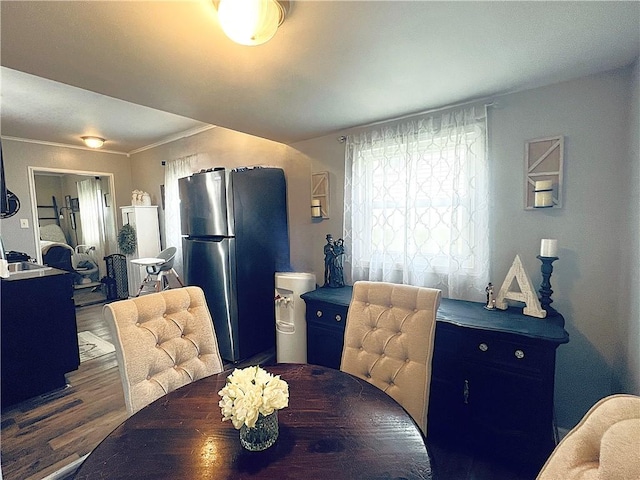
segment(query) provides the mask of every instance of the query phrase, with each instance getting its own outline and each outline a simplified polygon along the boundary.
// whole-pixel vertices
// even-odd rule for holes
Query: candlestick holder
[[[560,257],[546,257],[538,255],[537,257],[542,262],[541,269],[543,280],[539,292],[541,296],[539,300],[542,308],[547,312],[547,317],[557,315],[558,313],[550,304],[554,301],[550,298],[553,292],[551,288],[550,279],[553,269],[552,263]]]

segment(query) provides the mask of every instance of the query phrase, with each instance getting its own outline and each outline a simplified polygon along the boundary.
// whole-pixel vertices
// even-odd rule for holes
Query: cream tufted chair
[[[585,415],[579,424],[570,431],[556,447],[538,475],[537,480],[640,480],[640,397],[631,395],[612,395],[597,402]]]
[[[437,312],[441,296],[440,290],[379,282],[358,281],[354,284],[351,302],[348,310],[343,351],[340,369],[370,382],[391,396],[411,415],[426,436],[426,429],[433,346]]]
[[[123,386],[127,410],[130,416],[158,398],[186,384],[222,371],[223,366],[212,321],[203,292],[200,288],[191,286],[179,289],[173,289],[104,305],[103,314],[109,325],[115,342],[117,358]]]

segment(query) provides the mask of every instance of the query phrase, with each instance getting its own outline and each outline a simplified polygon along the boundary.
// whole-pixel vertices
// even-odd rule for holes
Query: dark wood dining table
[[[308,364],[278,364],[262,367],[269,372],[278,375],[289,384],[289,406],[279,411],[279,438],[273,446],[262,452],[249,452],[240,445],[239,434],[230,421],[222,422],[218,391],[222,389],[231,370],[199,380],[164,396],[130,417],[101,442],[86,459],[76,475],[76,480],[111,479],[254,479],[432,479],[432,468],[424,438],[413,420],[400,405],[379,389],[363,380],[338,370]]]

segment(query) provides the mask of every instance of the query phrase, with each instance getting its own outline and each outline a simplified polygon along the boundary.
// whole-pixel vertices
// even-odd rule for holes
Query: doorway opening
[[[115,211],[114,205],[115,191],[113,174],[101,172],[58,169],[54,168],[29,167],[29,185],[31,195],[35,241],[37,246],[36,253],[38,263],[70,271],[74,273],[74,301],[77,307],[100,303],[106,301],[106,293],[102,280],[106,274],[105,257],[118,251],[117,245]]]

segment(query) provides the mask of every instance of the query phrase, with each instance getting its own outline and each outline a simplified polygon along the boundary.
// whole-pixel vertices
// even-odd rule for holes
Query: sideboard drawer
[[[343,308],[335,305],[317,304],[311,311],[311,316],[307,321],[318,322],[324,324],[338,324],[343,330],[346,320],[347,308]]]
[[[496,334],[482,332],[484,333],[472,334],[465,340],[467,350],[463,355],[468,361],[492,365],[498,367],[503,367],[529,375],[539,375],[549,367],[548,355],[549,349],[544,349],[537,345],[533,345],[520,337]],[[552,350],[552,355],[556,354]]]

